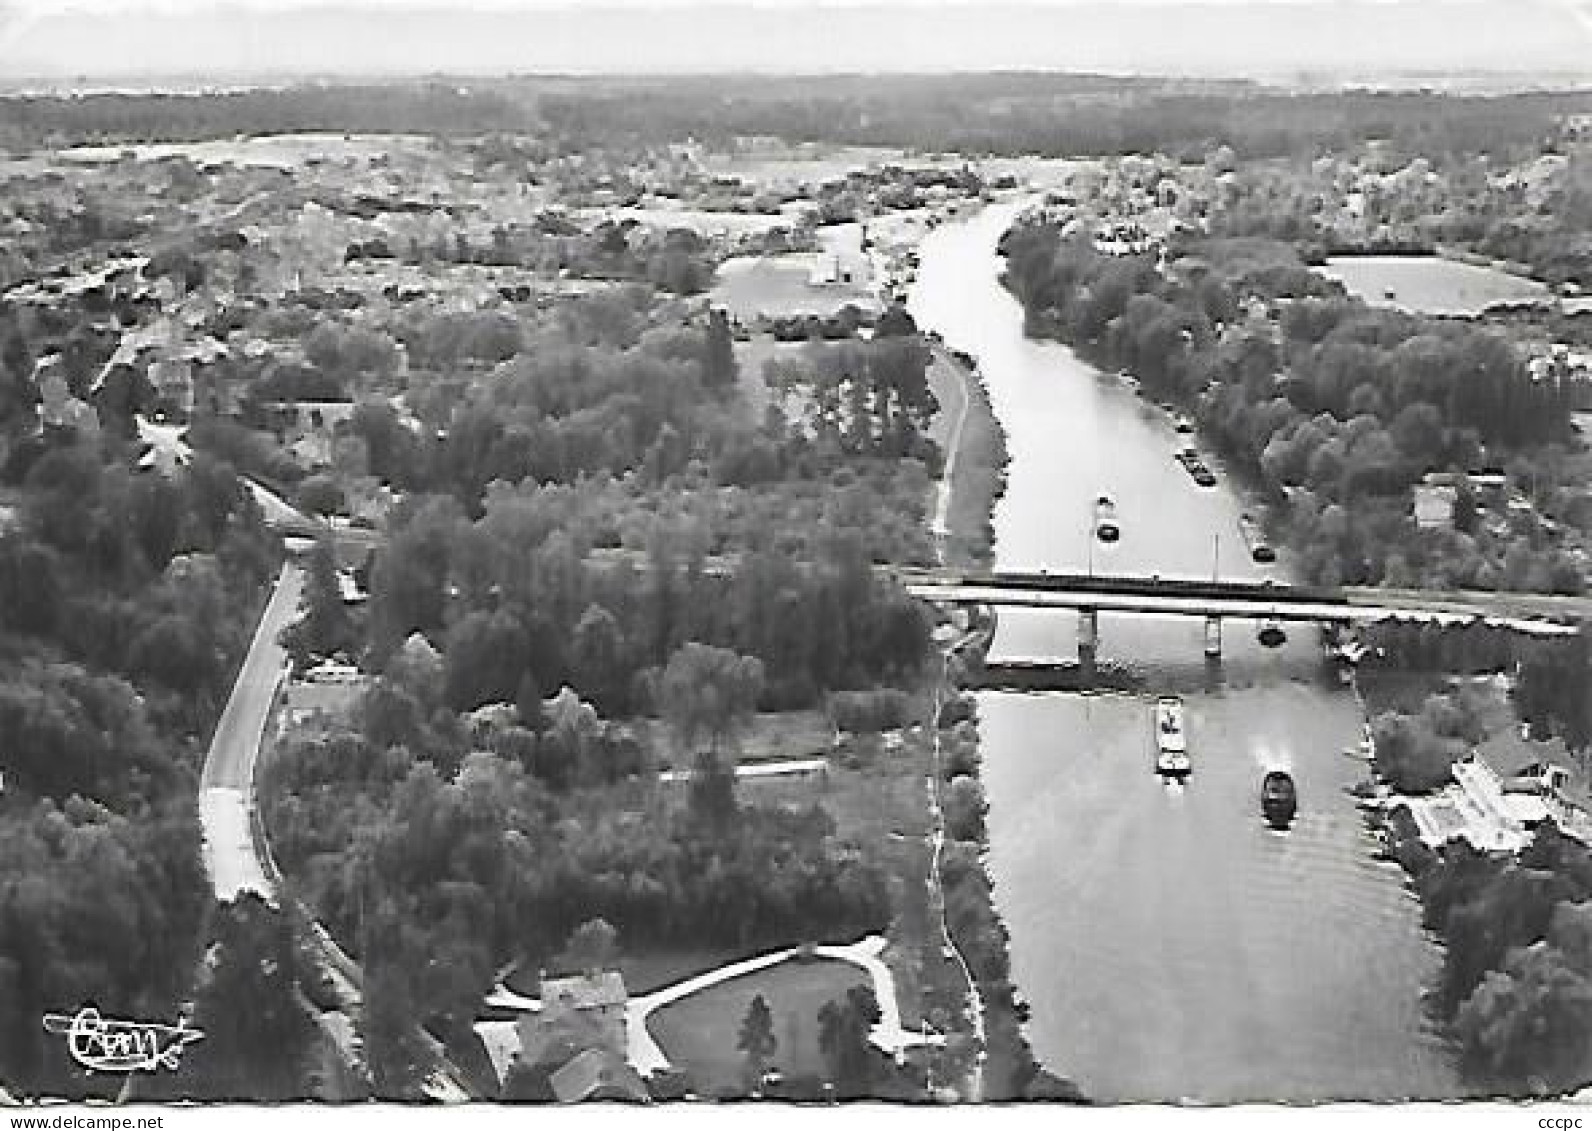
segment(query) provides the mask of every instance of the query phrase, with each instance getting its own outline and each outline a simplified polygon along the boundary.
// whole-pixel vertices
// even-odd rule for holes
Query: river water
[[[1420,926],[1418,904],[1397,867],[1374,860],[1374,845],[1347,790],[1365,768],[1343,752],[1359,740],[1362,718],[1351,694],[1322,678],[1315,632],[1296,626],[1281,649],[1261,648],[1252,623],[1228,622],[1219,669],[1202,659],[1203,624],[1196,619],[1101,616],[1099,657],[1134,668],[1145,680],[1144,695],[983,692],[980,709],[995,899],[1009,929],[1015,981],[1033,1010],[1027,1032],[1040,1061],[1101,1101],[1297,1101],[1447,1097],[1459,1093],[1450,1054],[1423,1014],[1420,997],[1436,976],[1441,953]],[[1000,285],[996,241],[1022,206],[1005,201],[929,235],[909,307],[920,325],[978,358],[1010,449],[1009,486],[995,513],[997,567],[1226,578],[1263,576],[1268,568],[1252,565],[1235,523],[1242,504],[1228,485],[1201,490],[1171,457],[1183,443],[1163,414],[1059,345],[1025,339],[1019,305]],[[1073,614],[1004,610],[991,656],[1018,658],[1076,657],[1077,630]],[[1165,786],[1152,771],[1151,700],[1170,691],[1183,695],[1195,769],[1186,787]],[[1301,810],[1290,832],[1272,832],[1261,821],[1257,796],[1263,772],[1287,767],[1298,785]],[[1092,536],[1093,504],[1100,493],[1113,497],[1124,535],[1114,547],[1101,547]]]

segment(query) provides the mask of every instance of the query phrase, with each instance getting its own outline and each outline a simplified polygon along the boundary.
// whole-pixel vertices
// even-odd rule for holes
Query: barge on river
[[[1156,745],[1156,770],[1164,776],[1175,779],[1185,778],[1191,770],[1191,761],[1189,756],[1182,701],[1176,697],[1161,697],[1156,702],[1153,713]]]

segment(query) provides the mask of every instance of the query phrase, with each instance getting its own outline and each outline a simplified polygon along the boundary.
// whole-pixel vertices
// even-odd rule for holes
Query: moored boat
[[[1240,516],[1238,523],[1242,536],[1254,562],[1262,564],[1267,564],[1275,561],[1276,555],[1274,550],[1267,541],[1259,523],[1247,513]]]
[[[1284,829],[1288,827],[1297,812],[1297,791],[1291,775],[1282,770],[1272,770],[1264,776],[1261,793],[1261,809],[1266,820],[1273,828]]]
[[[1210,487],[1216,484],[1216,477],[1194,448],[1186,447],[1178,452],[1175,458],[1185,469],[1199,486]]]
[[[1184,726],[1183,705],[1181,700],[1175,697],[1161,697],[1156,702],[1153,713],[1157,753],[1156,763],[1158,772],[1168,777],[1183,778],[1191,771],[1191,765]]]
[[[1117,520],[1114,504],[1108,495],[1100,495],[1096,501],[1094,522],[1096,538],[1101,542],[1112,543],[1120,538],[1120,526]]]

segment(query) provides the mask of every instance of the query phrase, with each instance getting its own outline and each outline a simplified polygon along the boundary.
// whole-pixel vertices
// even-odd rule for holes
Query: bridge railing
[[[1173,596],[1199,598],[1275,599],[1282,602],[1339,605],[1349,604],[1349,596],[1341,589],[1265,582],[1167,577],[1115,576],[1098,574],[1040,573],[1007,571],[987,572],[910,568],[893,570],[896,577],[904,583],[981,586],[986,588],[1081,593],[1093,592],[1137,596]]]

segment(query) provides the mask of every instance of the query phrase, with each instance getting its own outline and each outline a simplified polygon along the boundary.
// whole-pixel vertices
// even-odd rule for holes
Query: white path
[[[633,1068],[644,1077],[669,1068],[671,1063],[653,1039],[646,1025],[647,1017],[657,1009],[719,983],[762,970],[791,959],[798,953],[798,948],[786,949],[736,962],[674,984],[648,995],[631,999],[627,1004],[627,1056]]]
[[[653,1038],[647,1026],[647,1018],[657,1010],[713,986],[796,959],[801,948],[791,947],[741,960],[667,986],[648,995],[631,998],[627,1004],[627,1059],[642,1077],[671,1068],[671,1062]],[[902,1027],[893,973],[879,956],[888,943],[882,936],[872,935],[848,945],[817,944],[812,950],[815,957],[854,964],[868,974],[881,1016],[869,1034],[872,1045],[897,1059],[909,1048],[943,1043],[943,1035],[922,1033]],[[517,1034],[512,1033],[514,1023],[482,1021],[474,1029],[487,1042],[495,1063],[501,1058],[506,1066],[518,1048]],[[533,1012],[541,1010],[541,1002],[498,985],[484,1003],[497,1008]]]
[[[522,1048],[518,1030],[518,1023],[514,1021],[479,1021],[472,1027],[488,1054],[500,1084],[506,1083],[509,1070]]]
[[[813,949],[817,955],[857,965],[866,971],[870,976],[881,1014],[870,1035],[872,1043],[886,1053],[899,1057],[907,1048],[944,1043],[941,1034],[925,1034],[902,1026],[892,971],[879,956],[887,944],[883,936],[873,935],[847,946],[818,945]]]
[[[971,398],[967,383],[973,379],[971,375],[964,373],[959,363],[937,350],[931,364],[946,367],[952,374],[952,383],[958,392],[958,406],[956,419],[946,444],[946,460],[936,487],[936,496],[931,531],[937,538],[949,537],[948,521],[956,466],[960,455],[963,431],[968,417]]]
[[[735,774],[736,778],[753,778],[801,774],[821,772],[827,769],[828,763],[824,758],[770,760],[741,764],[736,767]],[[659,782],[676,782],[690,780],[692,771],[668,770],[658,773]]]

